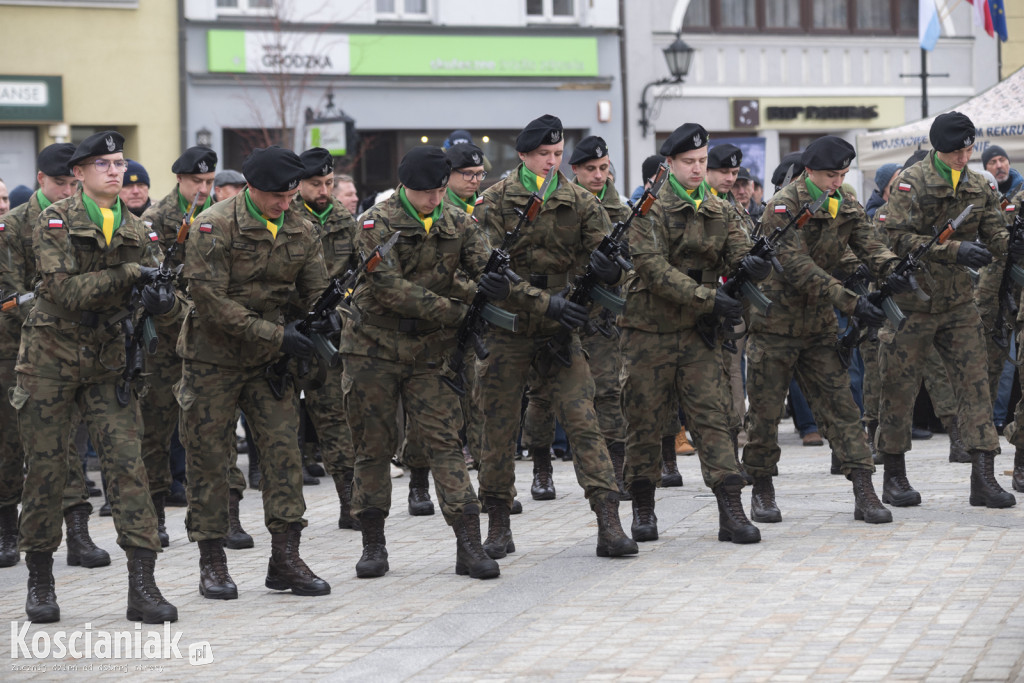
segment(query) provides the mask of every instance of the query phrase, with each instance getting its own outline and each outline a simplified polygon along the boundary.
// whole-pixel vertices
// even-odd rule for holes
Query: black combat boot
[[[224,545],[230,549],[245,549],[254,547],[254,542],[252,537],[244,531],[240,523],[239,510],[241,495],[238,491],[232,489],[229,493],[229,527],[227,535],[224,539]]]
[[[165,498],[163,493],[158,494],[154,494],[152,498],[158,521],[158,535],[162,549],[169,546],[169,536],[166,529],[165,506]]]
[[[358,578],[369,578],[382,577],[389,569],[388,556],[384,531],[385,518],[383,511],[373,508],[369,508],[362,513],[359,518],[361,526],[363,549],[362,555],[356,565],[356,573]]]
[[[510,514],[515,515],[522,514],[523,508],[521,503],[518,499],[514,499],[511,506],[510,510]]]
[[[719,511],[719,526],[718,541],[730,541],[737,544],[758,543],[761,539],[759,530],[748,520],[742,507],[741,492],[744,484],[741,474],[729,474],[714,490]]]
[[[662,438],[661,445],[663,465],[662,466],[662,487],[682,487],[683,483],[682,476],[678,469],[677,464],[675,445],[675,437],[671,435]]]
[[[339,529],[345,529],[360,530],[359,521],[351,515],[351,500],[354,472],[352,468],[343,468],[341,475],[334,475],[335,484],[339,498],[340,510],[338,524]]]
[[[915,506],[921,504],[921,495],[914,490],[907,479],[904,454],[894,454],[884,453],[883,490],[882,499],[884,503],[899,507]]]
[[[869,448],[875,465],[884,465],[884,457],[877,449],[875,441],[879,423],[878,420],[870,420],[867,424],[867,436]]]
[[[507,554],[515,552],[515,546],[510,526],[510,507],[502,500],[492,497],[487,497],[485,503],[488,514],[488,535],[483,543],[483,547],[488,556],[494,559],[504,558]]]
[[[971,463],[972,459],[962,439],[959,428],[958,420],[958,416],[954,415],[942,420],[942,422],[950,440],[949,462],[958,463]]]
[[[44,552],[26,552],[25,557],[29,574],[26,607],[26,614],[29,620],[34,623],[51,623],[60,620],[60,609],[56,600],[54,578],[52,572],[52,553]]]
[[[615,557],[638,554],[638,547],[636,542],[625,534],[621,526],[618,509],[619,503],[617,492],[609,492],[599,499],[591,497],[591,506],[596,516],[598,525],[598,537],[596,549],[596,555],[600,557]]]
[[[317,596],[329,594],[331,590],[329,584],[314,574],[302,559],[299,553],[302,526],[301,522],[291,522],[284,533],[272,533],[272,553],[264,586],[272,590],[290,590],[293,594],[303,596]]]
[[[1016,502],[1014,495],[1001,488],[994,475],[994,464],[995,452],[972,450],[971,492],[969,501],[972,506],[984,506],[990,508],[1005,508],[1014,506]]]
[[[852,483],[855,500],[854,519],[864,521],[870,524],[892,523],[892,514],[879,500],[873,487],[871,471],[864,469],[852,469],[848,477]]]
[[[778,523],[782,521],[781,512],[777,506],[772,476],[755,476],[753,481],[751,503],[751,517],[753,521],[761,523]]]
[[[237,599],[238,595],[236,586],[228,572],[223,543],[222,539],[198,540],[200,555],[200,573],[199,592],[204,598],[226,600]]]
[[[546,447],[533,447],[529,451],[533,464],[534,477],[531,488],[531,494],[534,500],[553,500],[557,496],[552,478],[553,472],[550,449]]]
[[[429,468],[410,467],[410,476],[408,500],[408,511],[411,516],[429,516],[435,514],[435,509],[430,497],[429,488]]]
[[[631,500],[631,495],[626,489],[624,482],[625,446],[624,442],[612,442],[607,444],[607,449],[612,462],[616,481],[619,492],[619,498],[626,501]]]
[[[1024,449],[1018,447],[1015,452],[1014,468],[1012,478],[1012,488],[1019,492],[1024,492]]]
[[[131,621],[141,621],[147,624],[153,624],[178,621],[177,609],[164,598],[155,583],[154,575],[156,551],[135,547],[126,547],[129,584],[126,618]]]
[[[457,540],[457,551],[455,571],[459,575],[468,575],[472,578],[483,579],[497,578],[500,573],[498,562],[488,556],[481,543],[480,524],[480,511],[478,505],[474,504],[465,506],[463,513],[455,518],[452,527]]]
[[[249,489],[260,489],[262,480],[262,475],[259,466],[258,456],[254,456],[254,453],[249,453],[248,482]]]
[[[632,504],[633,518],[631,526],[631,537],[638,542],[654,541],[658,539],[657,518],[655,512],[655,486],[647,478],[636,478],[632,484]]]
[[[88,522],[90,514],[90,506],[86,502],[72,507],[65,511],[64,516],[67,532],[67,565],[72,566],[82,566],[88,568],[94,568],[110,565],[111,559],[107,551],[97,547],[91,538],[88,529]]]
[[[14,566],[19,562],[20,557],[18,547],[18,513],[17,504],[0,507],[0,568]]]

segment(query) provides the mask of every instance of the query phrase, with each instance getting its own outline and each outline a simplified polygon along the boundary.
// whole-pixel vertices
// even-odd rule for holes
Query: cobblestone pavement
[[[1024,499],[1009,511],[969,507],[969,465],[947,463],[947,437],[915,442],[908,460],[909,478],[924,497],[921,507],[894,510],[894,524],[873,526],[853,521],[852,490],[843,476],[829,476],[829,448],[806,448],[784,425],[782,473],[775,481],[783,523],[760,525],[763,542],[747,547],[718,542],[715,498],[702,486],[696,458],[679,458],[685,487],[657,491],[660,541],[642,544],[637,558],[606,559],[594,556],[596,525],[567,462],[554,463],[558,499],[542,503],[523,497],[524,514],[512,517],[517,552],[500,562],[502,577],[488,582],[454,575],[455,540],[440,516],[411,518],[406,512],[407,477],[395,480],[394,507],[387,525],[391,570],[384,579],[358,580],[353,570],[361,548],[359,533],[337,528],[337,503],[331,482],[305,488],[310,524],[302,539],[302,556],[333,588],[330,596],[315,598],[273,593],[262,586],[270,547],[258,497],[250,492],[242,502],[243,525],[256,539],[255,549],[226,552],[241,597],[234,601],[208,601],[198,595],[198,550],[184,537],[184,508],[167,508],[171,545],[157,560],[157,583],[181,614],[170,633],[180,633],[181,659],[24,659],[20,642],[27,572],[24,562],[0,572],[0,613],[12,621],[12,635],[0,638],[5,680],[130,676],[143,680],[194,677],[233,679],[308,677],[362,681],[518,679],[812,681],[853,680],[1024,681]],[[91,570],[66,566],[63,547],[54,557],[61,623],[29,627],[24,637],[30,647],[59,632],[133,630],[125,618],[126,575],[123,555],[116,549],[111,519],[93,516],[92,535],[115,559],[110,567]],[[187,645],[206,641],[214,662],[191,667]],[[999,481],[1008,489],[1013,450],[1005,443],[996,464]],[[521,492],[529,490],[530,462],[517,466]],[[630,514],[627,502],[622,507],[623,526],[628,529]]]

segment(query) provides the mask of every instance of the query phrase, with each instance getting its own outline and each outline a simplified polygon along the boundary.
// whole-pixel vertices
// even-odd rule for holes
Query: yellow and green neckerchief
[[[52,204],[45,196],[42,192],[42,190],[38,189],[35,194],[38,202],[42,210],[44,210]]]
[[[455,206],[464,210],[467,214],[472,215],[475,207],[475,202],[478,196],[476,192],[466,201],[462,200],[450,187],[447,190],[447,194],[450,201],[452,201]]]
[[[673,191],[682,199],[693,206],[695,210],[699,208],[701,204],[705,199],[706,193],[711,189],[706,180],[702,180],[699,186],[693,190],[688,190],[670,173],[668,177],[669,184]]]
[[[307,202],[303,201],[304,207],[319,221],[320,225],[324,225],[333,208],[333,202],[329,202],[326,208],[321,212],[316,212]]]
[[[404,186],[399,188],[399,198],[402,205],[406,212],[420,223],[428,234],[432,226],[441,216],[443,208],[443,203],[438,205],[430,215],[422,215],[415,209],[407,198]]]
[[[188,210],[191,203],[191,200],[185,198],[181,193],[179,188],[177,196],[178,196],[178,203],[179,211],[182,215]],[[189,218],[189,222],[190,224],[199,213],[212,205],[212,197],[207,197],[205,201],[201,206],[197,206]]]
[[[841,194],[838,191],[830,196],[826,204],[826,209],[833,219],[837,216],[842,200]],[[823,192],[806,176],[805,181],[807,189],[811,197],[812,201],[817,200]]]
[[[955,193],[962,175],[962,171],[957,171],[941,161],[936,152],[933,156],[933,163],[936,170],[942,178],[951,185]]]
[[[524,187],[532,192],[539,191],[544,182],[545,178],[537,175],[531,171],[523,164],[521,167],[519,178]],[[558,176],[557,171],[552,181],[541,200],[546,201],[556,189],[558,184]]]
[[[279,230],[282,226],[284,221],[284,212],[276,219],[270,219],[264,216],[252,200],[248,188],[245,189],[245,201],[246,207],[251,216],[257,220],[265,224],[267,228],[275,239]]]
[[[113,209],[99,207],[97,203],[87,195],[83,193],[82,198],[89,217],[101,230],[109,247],[113,234],[121,226],[121,204],[120,199],[115,200]]]

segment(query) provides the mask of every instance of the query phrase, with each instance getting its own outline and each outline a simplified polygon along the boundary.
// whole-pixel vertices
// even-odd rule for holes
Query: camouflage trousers
[[[354,447],[344,405],[344,393],[342,387],[342,367],[327,368],[323,386],[304,392],[306,411],[316,431],[325,470],[337,481],[345,469],[352,469],[354,465]]]
[[[134,547],[160,551],[156,514],[147,484],[147,477],[141,456],[141,436],[135,395],[124,408],[116,400],[114,383],[82,383],[18,374],[16,386],[11,393],[11,403],[17,411],[22,444],[26,457],[27,467],[22,504],[19,545],[23,552],[55,552],[62,539],[62,497],[69,473],[68,456],[71,430],[79,415],[85,421],[105,479],[119,545],[123,548]]]
[[[743,377],[742,358],[745,352],[746,337],[735,340],[736,352],[731,352],[722,347],[720,352],[723,371],[726,383],[726,396],[727,414],[730,432],[737,436],[742,429],[745,410],[745,395],[743,389]]]
[[[942,421],[957,413],[955,396],[944,366],[937,350],[933,349],[924,360],[923,382],[931,400],[934,412]],[[864,411],[863,419],[865,423],[878,419],[878,413],[882,384],[879,365],[879,343],[863,342],[860,347],[861,355],[864,365],[863,393]],[[998,375],[995,382],[998,384]]]
[[[17,412],[8,400],[0,400],[0,508],[21,503],[24,480],[24,453],[19,433]],[[77,430],[72,427],[68,442],[67,462],[68,470],[67,480],[63,490],[62,507],[64,511],[80,505],[88,505],[91,514],[92,509],[78,450],[71,435]],[[0,395],[5,399],[16,384],[15,359],[0,360]],[[76,411],[71,425],[78,425],[81,421]]]
[[[622,367],[622,358],[619,346],[620,331],[613,327],[614,334],[611,338],[598,333],[582,337],[581,342],[595,386],[594,407],[597,414],[599,427],[606,444],[624,443],[626,436],[626,425],[622,412],[620,374]],[[523,423],[522,442],[525,447],[550,447],[555,432],[555,419],[550,398],[531,387],[527,392],[528,402]]]
[[[875,470],[860,419],[860,412],[852,397],[849,374],[843,367],[836,349],[836,335],[829,333],[800,337],[758,333],[750,336],[747,347],[747,385],[749,405],[746,422],[748,440],[743,453],[743,465],[751,476],[777,476],[781,450],[778,444],[778,426],[790,380],[795,378],[806,398],[820,427],[845,474],[855,469]]]
[[[238,408],[244,412],[260,454],[261,488],[266,528],[272,533],[284,533],[291,523],[307,524],[303,516],[306,508],[302,491],[301,457],[297,442],[298,424],[298,397],[290,389],[282,400],[275,399],[264,376],[265,366],[243,369],[229,368],[185,359],[181,381],[174,389],[181,410],[179,432],[186,451],[187,499],[186,527],[191,541],[222,539],[227,536],[232,467],[237,456],[235,431]]]
[[[169,493],[172,481],[170,466],[170,447],[172,435],[178,423],[179,413],[173,390],[174,385],[180,380],[182,363],[173,350],[160,345],[156,354],[145,356],[147,392],[138,400],[143,428],[142,454],[148,477],[150,491],[154,495]]]
[[[390,460],[398,446],[398,428],[395,417],[400,408],[404,410],[406,436],[426,458],[434,480],[437,498],[446,521],[450,526],[470,505],[480,506],[462,455],[458,430],[462,422],[461,407],[456,394],[441,381],[440,369],[362,356],[346,355],[344,359],[344,401],[356,454],[352,495],[352,515],[356,517],[372,507],[388,515],[391,502]]]
[[[655,333],[628,328],[623,330],[621,341],[624,365],[622,395],[623,412],[628,425],[624,477],[628,489],[638,479],[645,479],[660,487],[662,467],[661,439],[666,420],[662,406],[669,404],[681,406],[698,451],[704,483],[713,489],[729,475],[739,472],[729,426],[728,407],[729,403],[727,379],[723,372],[720,346],[709,349],[694,328],[675,333]]]
[[[479,484],[481,498],[493,497],[511,505],[514,495],[516,438],[520,425],[521,398],[527,384],[534,391],[549,398],[570,442],[577,480],[593,505],[617,490],[612,465],[594,407],[595,385],[578,336],[574,332],[570,346],[571,367],[566,368],[553,361],[544,373],[537,366],[538,355],[547,348],[549,337],[516,335],[496,331],[487,338],[490,357],[477,361],[477,401],[482,419],[483,445],[479,460]]]
[[[984,349],[979,313],[972,302],[942,313],[907,312],[907,321],[902,331],[896,332],[888,322],[879,334],[880,341],[879,360],[882,394],[879,410],[878,451],[901,455],[911,449],[911,429],[914,400],[925,371],[942,376],[939,369],[926,370],[928,355],[937,356],[943,365],[956,402],[961,437],[968,450],[996,451],[999,445],[997,433],[992,422],[992,409],[985,362],[982,356]]]

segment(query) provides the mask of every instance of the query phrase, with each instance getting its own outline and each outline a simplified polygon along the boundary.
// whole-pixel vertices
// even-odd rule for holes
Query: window
[[[219,14],[247,14],[270,15],[275,11],[274,0],[216,0],[217,9]]]
[[[915,35],[917,31],[918,0],[691,0],[683,22],[683,30],[698,32],[749,32],[881,35]],[[541,0],[533,0],[537,5]]]
[[[376,12],[379,19],[390,19],[423,21],[428,19],[429,8],[427,0],[376,0]]]
[[[571,21],[575,19],[575,5],[574,0],[526,0],[526,14],[529,21],[541,21],[560,22]]]

